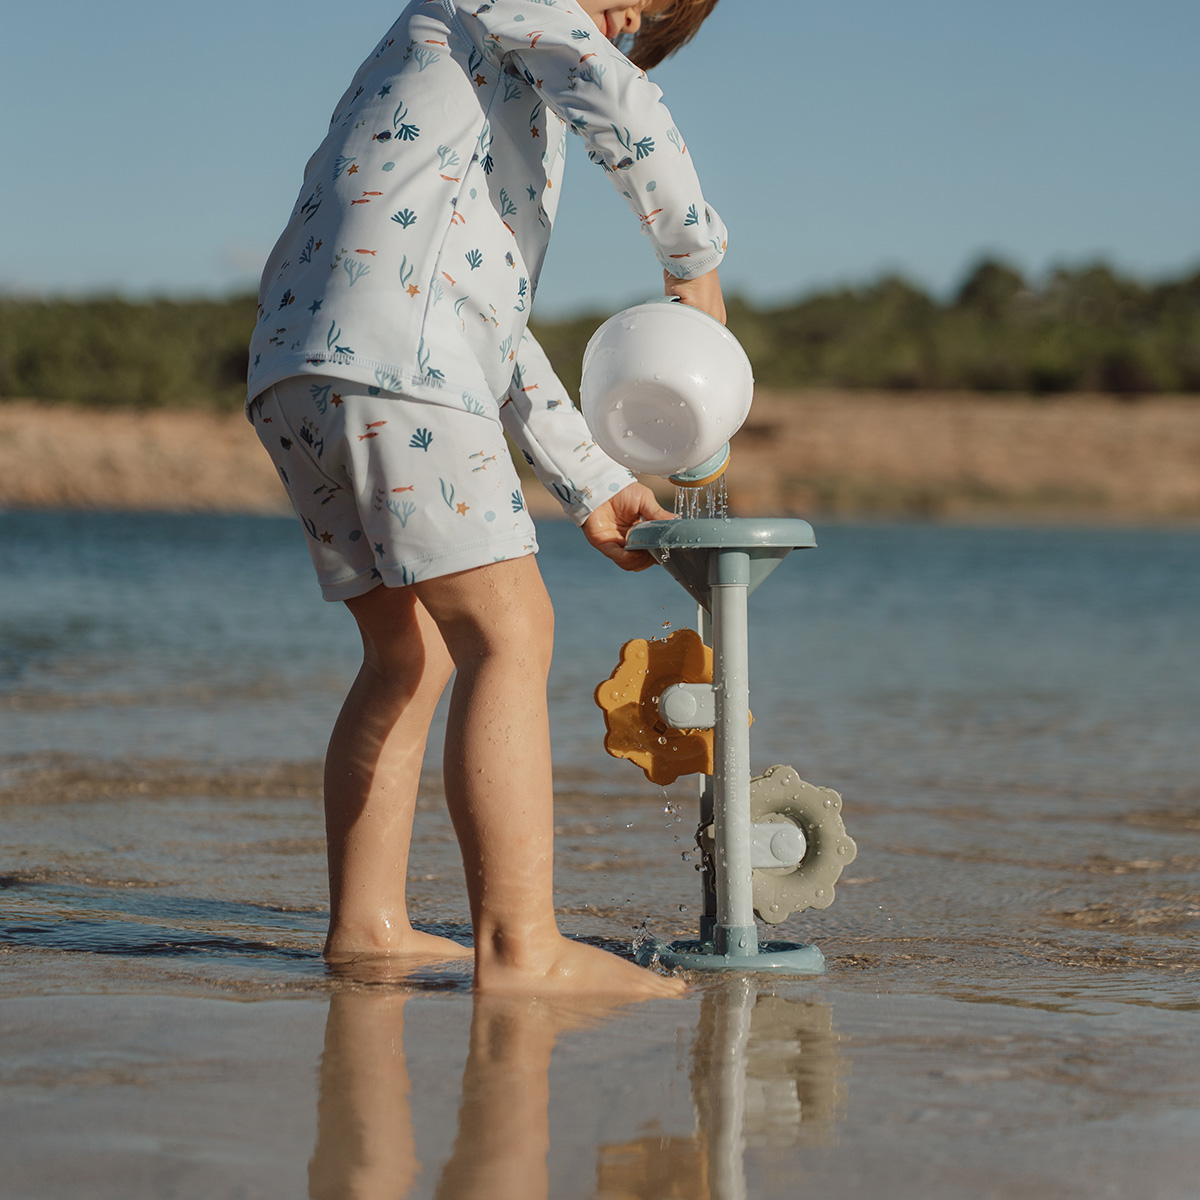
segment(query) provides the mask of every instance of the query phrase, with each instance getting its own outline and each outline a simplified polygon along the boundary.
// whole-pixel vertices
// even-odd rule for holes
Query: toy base
[[[715,953],[711,944],[694,941],[664,942],[652,936],[647,937],[634,947],[635,960],[642,966],[648,966],[655,961],[666,967],[698,971],[735,971],[743,974],[814,975],[826,973],[825,958],[816,945],[799,945],[782,942],[764,942],[756,955],[724,955]]]

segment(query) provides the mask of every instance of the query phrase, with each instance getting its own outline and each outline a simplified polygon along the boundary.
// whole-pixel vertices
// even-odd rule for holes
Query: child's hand
[[[718,270],[714,270],[688,280],[679,279],[664,270],[664,291],[667,296],[677,296],[683,303],[699,308],[723,324],[726,324],[726,311],[718,275]]]
[[[673,514],[660,506],[649,487],[634,481],[592,512],[582,526],[582,531],[589,542],[623,569],[630,571],[641,571],[655,564],[653,557],[646,551],[625,550],[626,535],[633,526],[644,520],[672,519]]]

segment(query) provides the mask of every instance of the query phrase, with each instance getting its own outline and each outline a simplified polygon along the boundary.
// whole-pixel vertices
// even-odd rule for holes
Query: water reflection
[[[411,1088],[403,1046],[404,1009],[412,993],[388,989],[361,991],[347,989],[335,993],[331,999],[321,1060],[317,1139],[309,1170],[309,1196],[314,1200],[397,1200],[408,1196],[420,1169],[412,1129],[410,1102]]]
[[[782,1149],[831,1143],[843,1103],[845,1063],[827,1002],[788,999],[745,979],[705,982],[687,1064],[694,1118],[693,1132],[669,1134],[656,1122],[654,1098],[648,1096],[637,1139],[597,1145],[595,1200],[746,1200],[745,1149]],[[635,1019],[636,1010],[477,995],[474,1002],[453,1147],[431,1191],[428,1180],[420,1191],[442,1200],[545,1200],[549,1186],[551,1053],[558,1042],[614,1020]],[[413,1195],[422,1167],[413,1131],[411,1086],[404,1048],[405,1007],[415,993],[396,986],[345,987],[331,997],[320,1069],[317,1138],[308,1173],[311,1200],[404,1200]],[[599,1088],[599,1078],[573,1078],[572,1087]]]
[[[713,985],[704,995],[691,1051],[690,1079],[696,1131],[690,1138],[647,1136],[628,1143],[599,1147],[598,1200],[669,1200],[701,1197],[710,1200],[745,1200],[747,1193],[743,1158],[746,1147],[788,1148],[831,1143],[844,1098],[843,1067],[829,1003],[789,999],[760,989],[754,982],[745,979]]]

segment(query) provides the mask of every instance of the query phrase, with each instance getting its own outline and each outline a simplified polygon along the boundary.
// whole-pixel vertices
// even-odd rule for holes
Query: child
[[[552,900],[552,791],[546,688],[554,616],[533,557],[537,544],[502,433],[507,431],[592,544],[627,570],[649,567],[649,556],[624,549],[625,535],[637,521],[667,517],[648,490],[600,452],[525,325],[555,211],[568,129],[576,133],[633,209],[664,268],[666,292],[725,320],[716,268],[724,253],[725,227],[705,203],[685,145],[654,85],[613,44],[632,35],[634,60],[651,67],[691,37],[716,0],[413,0],[357,72],[307,170],[296,207],[265,268],[251,353],[249,414],[303,521],[325,599],[344,601],[360,627],[365,658],[332,733],[324,775],[332,919],[324,954],[332,960],[374,955],[453,957],[470,953],[453,942],[414,930],[405,909],[405,876],[420,767],[434,705],[455,670],[444,753],[444,791],[463,856],[474,935],[475,987],[486,992],[589,993],[635,998],[677,994],[683,985],[558,934]]]

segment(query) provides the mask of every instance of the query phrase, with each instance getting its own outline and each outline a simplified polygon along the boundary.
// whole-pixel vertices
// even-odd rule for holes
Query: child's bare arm
[[[726,324],[726,312],[717,269],[690,279],[679,279],[664,269],[664,291],[667,296],[676,296],[684,303],[701,309],[723,324]]]

